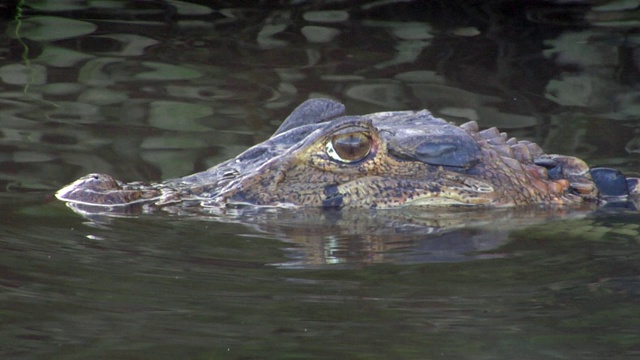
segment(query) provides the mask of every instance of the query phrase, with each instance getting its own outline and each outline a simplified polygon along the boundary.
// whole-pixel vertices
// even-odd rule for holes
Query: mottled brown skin
[[[353,123],[348,126],[359,126],[370,135],[373,141],[372,154],[364,160],[353,164],[341,164],[330,158],[323,149],[333,132],[310,139],[307,145],[273,163],[269,170],[244,179],[229,189],[219,201],[223,203],[230,201],[261,205],[288,204],[310,206],[345,206],[387,208],[408,205],[430,205],[434,206],[467,205],[508,206],[530,204],[561,204],[581,202],[582,197],[569,192],[570,184],[567,179],[550,180],[545,169],[535,165],[531,153],[541,155],[542,151],[534,143],[514,143],[519,150],[516,156],[508,145],[499,151],[489,142],[502,143],[503,136],[499,134],[495,138],[493,129],[483,132],[476,132],[477,125],[470,123],[464,127],[480,146],[482,162],[474,166],[473,174],[453,171],[448,167],[427,164],[419,161],[408,161],[389,155],[388,140],[370,123]],[[588,166],[578,159],[567,157],[556,157],[570,166],[574,181],[583,181],[586,185],[582,195],[596,199],[597,189],[591,185]],[[443,122],[441,126],[453,126]]]
[[[222,207],[247,204],[261,206],[348,207],[387,208],[407,206],[459,206],[504,207],[526,205],[571,205],[603,199],[586,163],[575,157],[545,154],[536,144],[511,138],[494,128],[479,131],[476,122],[465,123],[459,127],[433,116],[427,111],[384,112],[360,116],[343,116],[344,109],[341,104],[328,100],[310,100],[295,110],[272,138],[249,149],[239,156],[201,173],[159,183],[146,185],[138,183],[124,184],[106,175],[92,174],[82,178],[57,192],[58,198],[69,203],[111,208],[142,203],[149,209],[175,204]],[[637,179],[627,179],[626,195],[636,192]]]

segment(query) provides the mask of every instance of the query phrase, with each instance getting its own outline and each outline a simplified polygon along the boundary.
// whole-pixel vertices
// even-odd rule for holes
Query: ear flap
[[[417,135],[403,134],[397,131],[397,136],[389,141],[387,147],[390,154],[401,159],[417,161],[436,166],[445,166],[463,169],[468,169],[478,164],[482,153],[480,148],[476,141],[465,131],[453,126],[443,127],[440,123],[433,126],[423,126],[425,130]],[[444,133],[442,129],[448,129]]]
[[[440,143],[428,142],[423,143],[416,147],[414,155],[415,159],[428,164],[466,168],[473,166],[479,162],[479,149],[468,144],[453,141]]]
[[[306,101],[301,104],[286,118],[282,124],[272,136],[273,137],[289,130],[306,125],[324,122],[337,117],[341,116],[345,114],[345,106],[341,103],[328,99],[317,98],[319,99],[311,99]]]

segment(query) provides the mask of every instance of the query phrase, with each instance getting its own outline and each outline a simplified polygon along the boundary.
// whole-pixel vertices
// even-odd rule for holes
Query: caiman
[[[577,157],[547,154],[535,143],[510,138],[495,128],[480,131],[477,123],[472,121],[459,126],[435,117],[428,110],[381,112],[359,116],[345,116],[345,105],[328,99],[312,99],[303,103],[291,113],[271,138],[250,148],[236,157],[204,171],[180,178],[154,183],[123,183],[108,175],[92,174],[83,177],[56,192],[57,198],[76,208],[89,207],[105,212],[135,208],[139,211],[150,211],[170,205],[175,206],[232,207],[244,205],[286,207],[363,208],[389,208],[413,206],[432,207],[464,207],[567,206],[588,203],[602,204],[613,201],[624,201],[639,193],[638,178],[626,177],[618,171],[607,168],[591,168]]]

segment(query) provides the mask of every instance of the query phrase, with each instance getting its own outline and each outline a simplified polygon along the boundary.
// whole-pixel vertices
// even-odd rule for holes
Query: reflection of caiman
[[[465,123],[459,127],[434,117],[427,111],[382,112],[361,116],[344,116],[344,105],[333,101],[317,99],[305,102],[294,111],[270,139],[249,149],[236,157],[205,171],[181,178],[150,184],[120,182],[107,175],[95,174],[87,175],[58,191],[57,197],[75,207],[89,207],[109,211],[134,207],[148,210],[171,204],[210,206],[214,207],[240,205],[388,208],[402,206],[468,206],[497,207],[527,205],[570,205],[624,199],[639,192],[638,179],[625,177],[615,170],[602,168],[590,169],[582,160],[568,156],[545,154],[537,144],[508,137],[494,128],[479,131],[476,122]]]

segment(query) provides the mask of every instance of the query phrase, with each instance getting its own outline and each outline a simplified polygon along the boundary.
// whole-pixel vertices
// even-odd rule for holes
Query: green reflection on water
[[[66,18],[51,16],[33,16],[28,19],[22,21],[21,28],[19,35],[28,39],[35,41],[52,41],[71,38],[93,33],[97,29],[96,25],[90,22],[82,21]]]
[[[135,75],[135,78],[147,80],[182,80],[198,78],[202,76],[202,74],[196,70],[190,69],[184,66],[179,66],[146,61],[142,63],[145,66],[153,69],[153,71],[142,72]]]

